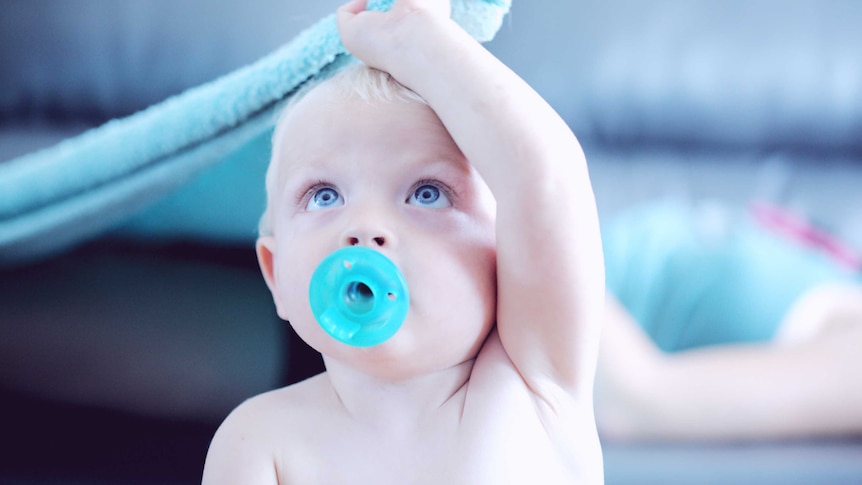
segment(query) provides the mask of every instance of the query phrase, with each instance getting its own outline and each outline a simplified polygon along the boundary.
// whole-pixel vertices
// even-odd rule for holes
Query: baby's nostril
[[[382,237],[375,237],[374,239],[375,243],[379,246],[383,246],[385,243],[385,239]]]
[[[350,237],[348,241],[350,245],[351,246],[355,246],[359,244],[359,242],[358,238],[354,237]]]

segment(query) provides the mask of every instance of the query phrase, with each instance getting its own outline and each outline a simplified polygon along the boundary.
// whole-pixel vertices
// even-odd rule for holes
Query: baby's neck
[[[474,359],[433,373],[401,379],[390,379],[373,376],[336,361],[324,358],[330,383],[337,398],[348,414],[355,420],[369,425],[381,430],[394,426],[403,427],[406,422],[420,424],[446,404],[455,396],[466,386],[472,372]]]

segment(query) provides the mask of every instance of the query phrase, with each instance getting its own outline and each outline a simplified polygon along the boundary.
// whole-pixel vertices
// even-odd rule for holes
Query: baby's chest
[[[542,420],[529,400],[515,397],[488,399],[478,395],[472,402],[465,402],[463,407],[444,410],[434,419],[415,427],[405,422],[404,429],[393,426],[394,433],[355,432],[308,442],[317,450],[305,449],[304,460],[290,460],[295,483],[455,484],[568,483],[561,450],[546,431]]]

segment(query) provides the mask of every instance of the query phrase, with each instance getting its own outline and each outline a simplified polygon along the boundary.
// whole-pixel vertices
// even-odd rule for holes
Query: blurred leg
[[[815,337],[819,334],[835,330],[841,326],[859,324],[862,319],[862,285],[849,283],[836,283],[819,285],[810,289],[797,300],[787,313],[775,338],[775,342],[779,344],[797,344]]]

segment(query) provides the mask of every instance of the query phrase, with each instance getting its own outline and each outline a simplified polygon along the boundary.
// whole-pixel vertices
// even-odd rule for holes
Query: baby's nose
[[[341,243],[345,246],[359,246],[368,247],[374,249],[388,248],[392,246],[395,241],[395,237],[391,230],[379,221],[378,222],[366,220],[362,221],[355,221],[343,234]]]
[[[389,249],[397,244],[396,235],[398,224],[398,215],[387,201],[360,199],[359,196],[343,215],[344,225],[341,230],[341,243],[342,247],[357,246],[378,250]]]
[[[366,237],[348,236],[346,242],[347,245],[352,246],[369,246],[384,247],[387,243],[387,237],[383,236]]]

